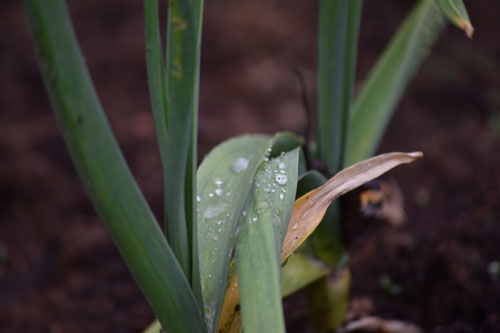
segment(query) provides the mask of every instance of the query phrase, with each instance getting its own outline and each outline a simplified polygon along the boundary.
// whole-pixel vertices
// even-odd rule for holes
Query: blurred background
[[[425,158],[411,165],[398,168],[389,175],[402,188],[408,220],[398,229],[378,220],[361,217],[355,193],[349,197],[345,215],[350,228],[350,265],[353,275],[352,308],[385,318],[414,322],[428,332],[500,332],[500,78],[499,1],[465,1],[476,32],[472,41],[459,30],[449,25],[403,99],[387,131],[379,152],[423,150]],[[133,281],[91,205],[77,177],[52,114],[34,56],[24,14],[19,0],[0,1],[0,332],[138,332],[155,318]],[[292,0],[214,0],[205,2],[199,120],[199,160],[216,144],[230,137],[245,133],[271,133],[286,129],[303,135],[307,119],[300,103],[301,96],[292,70],[299,67],[306,76],[313,105],[315,93],[317,2]],[[68,1],[77,33],[96,88],[131,168],[157,216],[162,216],[162,175],[149,101],[144,54],[142,0],[73,1]],[[356,80],[358,88],[400,22],[416,0],[369,0],[364,4]],[[288,330],[299,332],[305,319],[305,298],[299,295],[286,301]]]

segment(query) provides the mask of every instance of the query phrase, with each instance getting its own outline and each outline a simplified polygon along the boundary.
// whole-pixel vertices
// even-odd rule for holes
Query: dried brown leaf
[[[414,160],[423,156],[422,152],[413,152],[411,153],[390,153],[377,156],[355,164],[339,172],[322,186],[304,195],[296,200],[285,238],[283,244],[281,257],[283,261],[305,241],[318,225],[321,221],[329,205],[338,197],[360,186],[369,181],[378,177],[398,165],[413,162]]]

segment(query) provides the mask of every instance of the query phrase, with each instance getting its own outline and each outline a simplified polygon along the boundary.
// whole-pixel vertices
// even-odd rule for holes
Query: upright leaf
[[[43,78],[58,122],[63,131],[65,140],[79,174],[86,189],[117,247],[151,306],[166,330],[174,332],[201,332],[205,330],[202,313],[181,268],[158,225],[148,205],[133,178],[115,139],[94,89],[75,36],[64,1],[60,0],[45,1],[39,0],[25,0],[24,2]]]
[[[299,149],[293,151],[271,160],[262,164],[257,171],[253,190],[254,194],[248,202],[248,213],[242,220],[241,230],[238,237],[236,251],[236,259],[240,290],[243,327],[246,332],[285,332],[281,295],[281,262],[280,258],[281,246],[292,210],[294,201],[297,181]]]
[[[363,160],[373,154],[385,130],[389,120],[411,78],[428,54],[431,47],[441,31],[444,21],[440,12],[433,0],[421,0],[407,17],[373,69],[365,83],[359,96],[353,106],[351,126],[347,155],[347,165]]]
[[[214,148],[201,164],[198,171],[198,228],[200,271],[205,314],[208,330],[212,331],[218,328],[215,324],[218,320],[227,281],[228,268],[231,260],[237,233],[238,224],[250,195],[252,191],[253,180],[258,166],[263,162],[271,146],[271,138],[267,136],[242,136],[227,141]]]
[[[319,5],[318,68],[318,100],[317,139],[319,151],[319,157],[326,162],[330,174],[334,174],[342,168],[344,161],[350,113],[350,103],[355,67],[361,5],[361,0],[320,0]]]
[[[441,9],[445,15],[450,21],[452,23],[461,29],[465,31],[466,35],[471,39],[473,34],[474,29],[471,23],[465,6],[462,0],[435,0],[438,5]]]
[[[186,275],[193,285],[195,292],[199,292],[198,280],[197,224],[195,210],[196,182],[195,178],[197,141],[197,121],[201,36],[201,27],[203,0],[197,0],[185,1],[181,0],[171,0],[169,4],[167,24],[166,66],[165,71],[166,102],[168,130],[168,139],[166,143],[165,176],[166,213],[167,237]]]
[[[167,132],[168,127],[167,120],[165,81],[165,70],[159,24],[158,0],[144,0],[144,7],[145,39],[147,69],[150,97],[152,109],[155,121],[155,127],[161,156],[162,164],[165,168],[166,162],[166,154]]]

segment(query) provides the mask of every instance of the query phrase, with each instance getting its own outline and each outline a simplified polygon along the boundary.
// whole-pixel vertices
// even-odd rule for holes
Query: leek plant
[[[422,153],[392,153],[370,158],[403,91],[441,30],[443,21],[440,9],[456,24],[471,34],[472,30],[465,8],[459,0],[420,0],[405,20],[368,78],[358,98],[353,103],[352,95],[362,0],[319,0],[318,118],[315,157],[327,164],[327,175],[308,169],[303,150],[310,151],[307,141],[291,133],[284,132],[273,135],[245,135],[231,139],[214,148],[197,169],[197,121],[203,0],[169,0],[165,49],[162,42],[157,0],[144,0],[146,56],[151,102],[164,176],[164,220],[161,228],[130,172],[97,96],[78,44],[64,0],[24,0],[25,7],[42,75],[54,112],[79,175],[101,219],[158,319],[146,330],[177,332],[285,332],[282,298],[312,284],[324,289],[328,297],[324,329],[337,328],[343,321],[350,273],[345,269],[345,250],[339,235],[338,211],[327,207],[339,196],[386,172],[397,165],[412,162]]]

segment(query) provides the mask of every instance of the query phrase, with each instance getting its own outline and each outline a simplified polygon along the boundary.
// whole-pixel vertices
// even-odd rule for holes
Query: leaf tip
[[[459,23],[460,28],[465,31],[466,36],[470,39],[472,39],[473,35],[473,34],[475,30],[471,23],[469,21],[461,20]]]
[[[408,153],[409,156],[415,159],[418,159],[423,157],[424,156],[422,152],[418,151],[416,152],[412,152]]]

